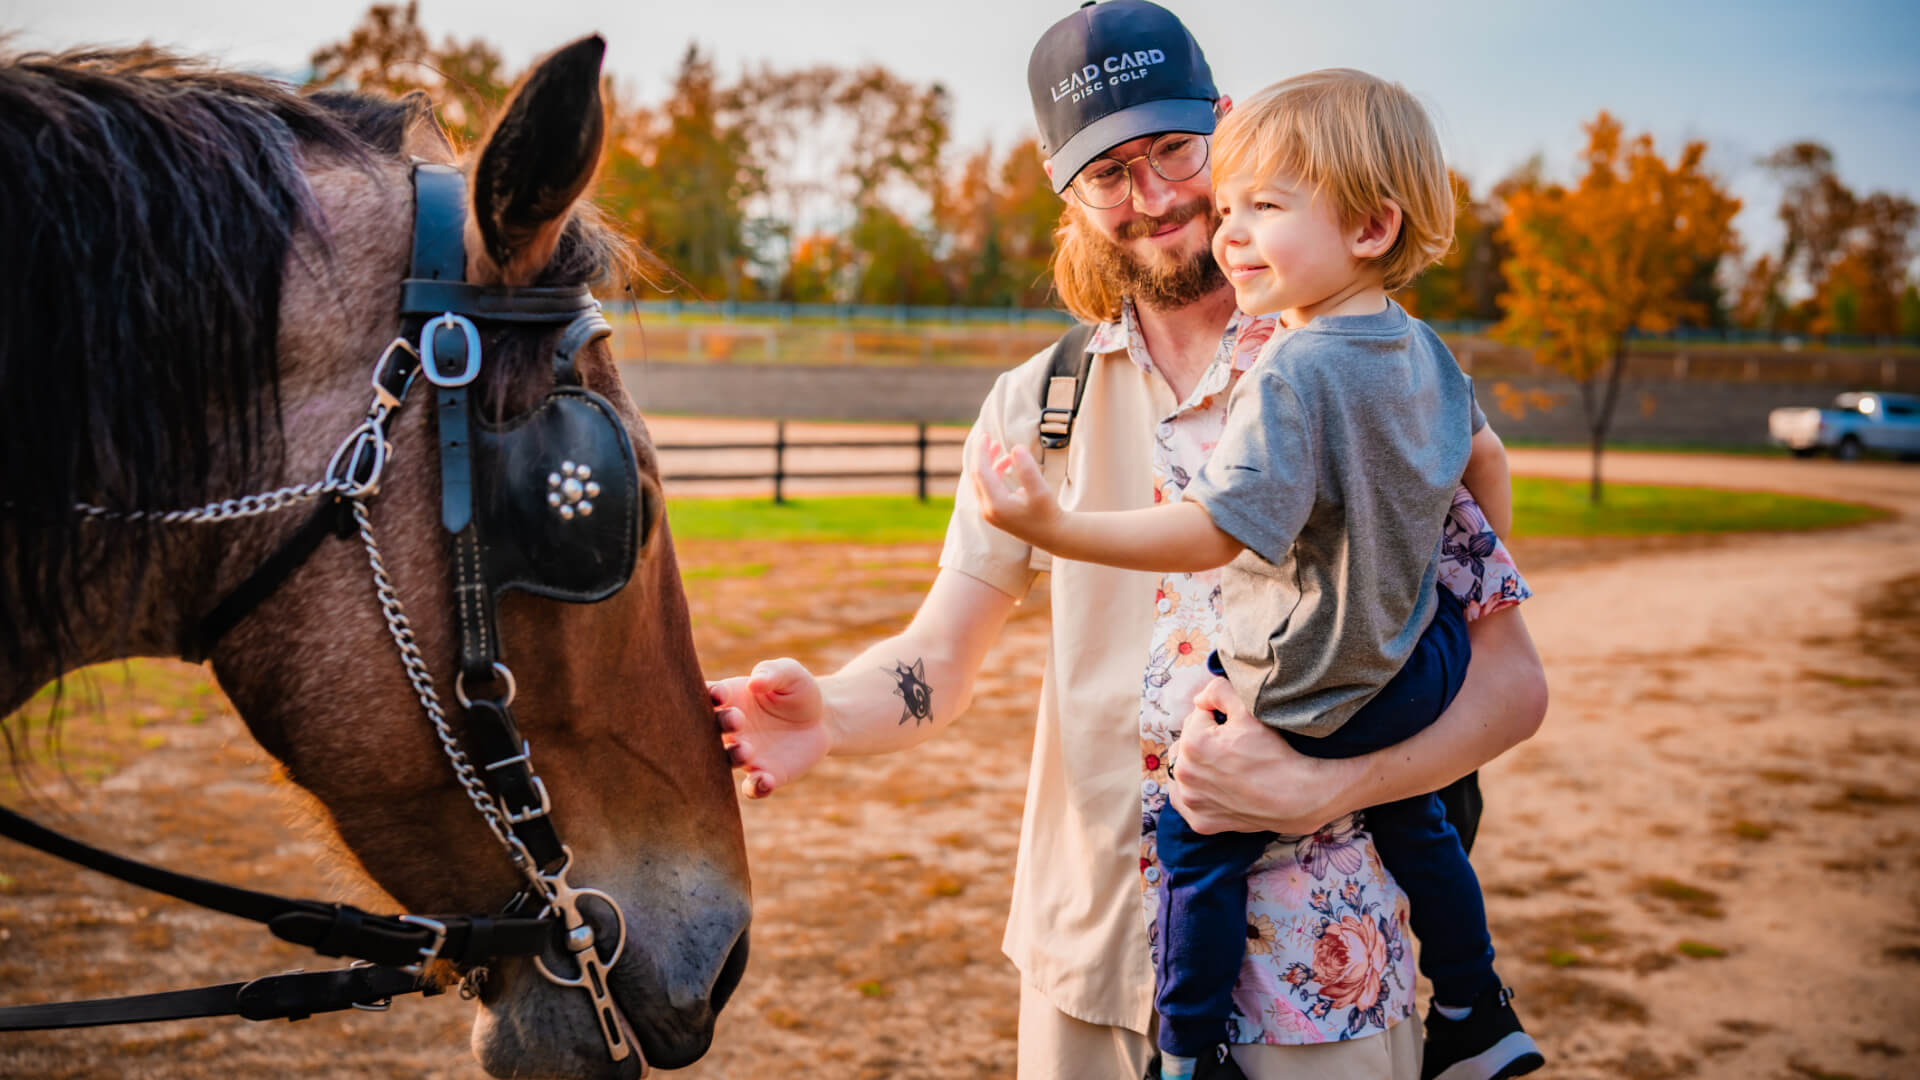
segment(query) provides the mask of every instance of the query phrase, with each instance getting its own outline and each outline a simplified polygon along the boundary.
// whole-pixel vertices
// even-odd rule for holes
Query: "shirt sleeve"
[[[1470,434],[1477,435],[1486,425],[1488,420],[1477,400],[1472,377],[1463,373],[1468,385],[1471,407],[1471,417]]]
[[[1024,597],[1038,573],[1031,568],[1032,546],[985,522],[965,470],[983,440],[991,437],[1003,447],[1026,445],[1038,455],[1039,384],[1021,377],[1034,362],[1028,364],[999,376],[968,436],[963,451],[963,464],[939,565],[974,577],[1017,599]]]
[[[1439,582],[1461,601],[1469,621],[1521,603],[1533,595],[1506,546],[1492,529],[1468,489],[1463,486],[1457,490],[1443,527]]]
[[[1214,525],[1269,563],[1280,564],[1308,519],[1316,494],[1317,464],[1307,410],[1291,385],[1273,372],[1255,370],[1244,378],[1233,394],[1223,437],[1185,494],[1206,509]]]

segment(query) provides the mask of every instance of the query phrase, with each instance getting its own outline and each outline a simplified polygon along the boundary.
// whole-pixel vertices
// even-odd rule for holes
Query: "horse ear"
[[[423,90],[412,90],[400,99],[406,110],[405,130],[402,135],[402,151],[405,155],[431,161],[452,161],[456,156],[452,143],[437,118],[431,100]]]
[[[550,261],[571,207],[589,183],[602,150],[604,128],[599,75],[606,43],[597,34],[570,44],[538,63],[524,80],[482,149],[472,178],[473,226],[480,243],[469,243],[468,280],[480,283],[526,285]]]

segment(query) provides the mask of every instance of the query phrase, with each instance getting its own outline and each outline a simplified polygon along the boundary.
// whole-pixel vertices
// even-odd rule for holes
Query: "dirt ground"
[[[1608,464],[1613,479],[1770,488],[1871,501],[1901,512],[1890,522],[1833,533],[1676,542],[1520,542],[1515,549],[1539,595],[1525,611],[1550,673],[1553,703],[1542,733],[1485,770],[1488,813],[1477,850],[1503,970],[1557,1077],[1903,1078],[1920,1065],[1920,639],[1920,468],[1695,456],[1617,455]],[[960,1078],[1011,1074],[1018,977],[999,953],[1047,616],[1043,596],[1021,608],[986,667],[972,712],[946,736],[907,756],[829,761],[799,788],[743,807],[755,876],[754,958],[707,1058],[681,1075]],[[290,796],[197,668],[139,665],[95,679],[96,708],[132,710],[142,726],[105,782],[55,788],[35,810],[107,846],[242,884],[316,895],[349,895]],[[0,1003],[153,990],[324,963],[248,927],[8,847],[0,848]],[[0,1037],[0,1076],[357,1076],[480,1077],[466,1050],[467,1006],[450,996],[289,1025],[215,1020]],[[683,547],[703,664],[715,676],[785,653],[827,670],[905,620],[934,571],[934,548],[732,544]],[[1519,450],[1519,472],[1581,476],[1581,454]],[[83,692],[69,721],[76,745],[89,724]]]

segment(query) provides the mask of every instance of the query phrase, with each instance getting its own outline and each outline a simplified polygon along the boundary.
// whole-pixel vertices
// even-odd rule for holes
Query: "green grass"
[[[767,499],[720,499],[680,498],[669,501],[667,512],[675,541],[730,540],[852,542],[877,544],[937,542],[942,538],[953,507],[952,497],[933,498],[922,504],[910,496],[851,496],[793,499],[778,505]]]
[[[1795,531],[1857,524],[1888,518],[1887,511],[1862,505],[1776,493],[1611,483],[1604,486],[1602,506],[1590,505],[1585,481],[1516,477],[1514,483],[1516,535],[1523,537],[1578,536],[1636,536],[1765,531]]]
[[[1790,531],[1835,527],[1885,519],[1887,511],[1861,505],[1772,493],[1609,483],[1601,507],[1588,504],[1586,482],[1522,477],[1514,479],[1516,534],[1523,537],[1638,536],[1751,531]],[[778,506],[767,499],[675,498],[667,507],[674,535],[678,541],[735,540],[848,542],[879,544],[940,542],[954,503],[951,498],[934,498],[923,504],[908,496],[852,496],[794,499]]]
[[[1785,447],[1764,443],[1667,442],[1660,441],[1608,441],[1605,453],[1628,452],[1706,454],[1789,459],[1793,456]],[[1510,449],[1545,449],[1589,451],[1589,445],[1583,441],[1513,438],[1503,438],[1503,444]]]

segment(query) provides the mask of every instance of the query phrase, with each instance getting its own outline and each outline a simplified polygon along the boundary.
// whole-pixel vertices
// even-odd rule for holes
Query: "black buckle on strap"
[[[1039,428],[1041,445],[1049,451],[1069,445],[1075,410],[1071,408],[1042,408]]]

